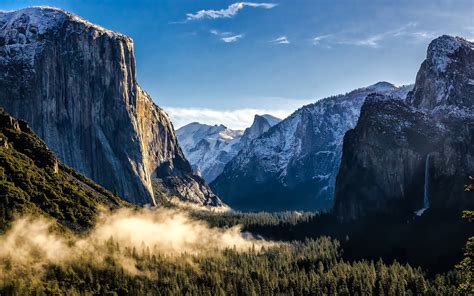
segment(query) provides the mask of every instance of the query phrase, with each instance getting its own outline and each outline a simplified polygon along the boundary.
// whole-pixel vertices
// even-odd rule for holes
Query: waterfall
[[[427,209],[430,205],[429,198],[429,163],[431,155],[429,154],[428,154],[425,161],[424,181],[424,191],[423,208]]]
[[[429,153],[426,157],[425,161],[424,176],[424,190],[423,207],[415,212],[415,215],[420,216],[428,209],[430,205],[429,196],[429,184],[430,180],[429,179],[429,163],[431,156]]]

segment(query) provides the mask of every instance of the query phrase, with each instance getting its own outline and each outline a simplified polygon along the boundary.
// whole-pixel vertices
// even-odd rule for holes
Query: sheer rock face
[[[432,41],[429,46],[426,59],[422,64],[416,78],[415,88],[409,99],[409,103],[415,107],[430,110],[448,105],[456,106],[461,108],[466,107],[472,107],[474,104],[474,66],[473,43],[459,37],[453,37],[444,35]]]
[[[191,188],[197,183],[202,183],[199,177],[194,176],[178,145],[171,122],[168,117],[137,84],[132,40],[128,37],[97,26],[62,10],[45,7],[34,7],[11,12],[0,12],[0,101],[0,105],[16,117],[26,120],[34,130],[60,158],[65,163],[109,189],[118,193],[127,200],[137,204],[155,204],[152,186],[152,178],[180,177],[183,181],[178,185]],[[220,202],[210,191],[197,202],[210,204]],[[184,200],[188,196],[178,196]]]
[[[280,119],[268,114],[262,115],[255,115],[253,123],[250,127],[245,129],[244,133],[241,140],[241,146],[244,147],[248,146],[253,140],[259,137],[269,130],[273,126],[282,121]]]
[[[336,177],[339,167],[344,133],[355,126],[360,113],[360,109],[367,95],[374,92],[390,94],[397,97],[404,97],[411,87],[398,87],[386,82],[381,82],[374,85],[356,90],[343,95],[327,98],[301,108],[254,140],[250,144],[243,148],[235,158],[227,164],[223,172],[216,180],[211,183],[211,187],[232,207],[243,210],[264,210],[269,211],[330,209],[333,202],[334,188]]]
[[[412,216],[413,212],[423,207],[424,190],[428,188],[430,203],[430,208],[458,211],[468,203],[467,198],[463,192],[463,184],[474,171],[474,74],[474,44],[458,37],[443,36],[436,39],[430,44],[426,60],[422,63],[413,91],[408,94],[406,102],[389,100],[382,96],[371,96],[363,105],[360,117],[355,128],[347,132],[344,138],[343,153],[340,170],[337,178],[334,210],[341,220],[351,220],[370,215],[380,214],[407,217]],[[426,170],[428,174],[428,184],[425,188],[425,174]]]

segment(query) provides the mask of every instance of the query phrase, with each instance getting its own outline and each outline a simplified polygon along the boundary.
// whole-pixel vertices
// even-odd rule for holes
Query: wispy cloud
[[[379,42],[382,38],[382,36],[380,35],[375,35],[366,38],[356,39],[342,39],[337,42],[340,44],[344,44],[360,46],[366,46],[370,47],[375,48],[379,47]]]
[[[270,42],[278,44],[290,44],[290,42],[288,38],[286,37],[288,36],[281,36],[277,38],[270,41]]]
[[[231,43],[235,42],[244,37],[244,34],[239,34],[235,35],[226,37],[222,37],[221,40],[226,43]]]
[[[234,34],[231,32],[222,32],[215,29],[211,29],[213,30],[210,30],[210,32],[212,35],[221,36],[228,36]]]
[[[313,45],[330,47],[330,45],[335,44],[362,46],[374,48],[380,47],[383,42],[391,38],[405,38],[405,42],[421,42],[432,39],[437,36],[437,32],[419,30],[415,30],[418,24],[414,22],[410,22],[400,27],[390,30],[373,34],[368,36],[358,37],[351,36],[344,32],[323,35],[317,36],[311,39]]]
[[[376,48],[380,47],[382,42],[387,39],[397,37],[405,37],[409,38],[413,41],[423,41],[428,39],[432,39],[435,35],[435,32],[421,31],[416,31],[412,30],[418,25],[414,21],[407,24],[398,28],[379,33],[361,38],[338,38],[337,41],[338,44],[344,44],[369,47]]]
[[[212,9],[208,10],[201,10],[195,13],[190,13],[186,14],[187,20],[191,21],[192,20],[208,19],[229,18],[234,16],[241,10],[245,7],[261,8],[266,9],[271,9],[278,5],[274,3],[266,3],[244,2],[238,2],[230,5],[225,9],[215,10]]]
[[[269,114],[282,119],[288,116],[293,110],[279,110],[248,108],[244,109],[226,110],[220,110],[204,108],[186,108],[164,107],[165,110],[171,118],[175,128],[178,128],[192,122],[199,122],[205,124],[223,124],[228,127],[234,129],[244,129],[252,124],[255,114]]]
[[[230,43],[235,42],[244,37],[246,36],[243,34],[237,34],[230,32],[222,32],[215,29],[213,29],[209,32],[213,35],[219,36],[220,37],[219,39],[224,42],[226,43]]]
[[[325,34],[327,35],[323,35],[317,36],[311,39],[311,40],[314,45],[318,45],[320,44],[322,40],[326,39],[332,36],[331,34]]]

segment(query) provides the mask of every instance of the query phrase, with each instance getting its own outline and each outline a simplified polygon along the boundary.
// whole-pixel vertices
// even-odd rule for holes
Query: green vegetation
[[[466,294],[464,295],[474,294],[474,236],[469,237],[465,247],[464,258],[456,267],[460,272],[462,276],[462,281],[459,286],[458,290],[460,294]],[[464,187],[466,192],[474,193],[474,177],[470,177],[470,183]],[[464,211],[463,218],[467,219],[470,222],[474,222],[474,211]]]
[[[274,213],[266,212],[223,212],[223,213],[208,211],[193,211],[191,213],[194,218],[207,221],[211,226],[218,227],[231,227],[237,225],[241,225],[246,229],[261,226],[261,227],[268,226],[280,226],[286,228],[302,223],[306,223],[319,216],[319,213],[315,212],[298,212],[294,211],[280,212],[272,212]]]
[[[427,279],[420,269],[397,263],[385,264],[381,261],[374,261],[347,262],[341,259],[338,241],[324,237],[319,239],[280,245],[260,252],[252,250],[243,253],[230,249],[207,256],[195,256],[187,254],[171,258],[145,252],[138,254],[136,250],[122,249],[111,241],[109,245],[111,257],[118,252],[136,260],[140,275],[132,275],[115,265],[113,260],[106,266],[100,268],[85,264],[78,263],[73,265],[48,266],[41,278],[33,274],[25,274],[21,277],[12,279],[0,289],[0,293],[7,295],[74,295],[85,294],[108,295],[299,295],[457,295],[456,287],[459,275],[453,272],[443,276],[439,275],[432,280]]]
[[[456,221],[442,229],[434,222],[439,213],[429,213],[420,219],[401,224],[387,224],[381,219],[341,226],[330,214],[298,212],[266,213],[243,213],[235,212],[221,213],[193,211],[189,214],[196,220],[205,220],[211,227],[226,228],[241,224],[245,232],[283,242],[260,250],[256,248],[243,252],[233,248],[198,255],[186,253],[174,256],[152,251],[154,246],[145,247],[142,251],[121,246],[111,238],[105,245],[107,257],[99,263],[88,260],[73,260],[56,263],[49,261],[43,265],[18,268],[8,254],[0,258],[0,295],[297,295],[469,295],[473,290],[474,236],[467,241],[464,258],[455,270],[435,275],[405,262],[413,263],[405,253],[382,253],[388,248],[393,252],[400,245],[414,244],[409,250],[419,249],[409,256],[421,256],[426,250],[443,252],[443,242],[426,241],[421,246],[414,237],[426,232],[428,223],[441,233],[452,232],[459,238],[459,233],[466,233],[466,226],[459,227]],[[53,231],[66,232],[70,230],[83,234],[94,225],[100,207],[112,209],[130,205],[88,179],[60,163],[42,141],[38,139],[25,123],[14,119],[0,110],[0,234],[8,230],[16,217],[29,214],[49,217],[59,223]],[[162,193],[160,200],[164,206],[172,207]],[[464,216],[472,221],[474,212],[466,212]],[[124,261],[132,266],[133,272],[124,268]],[[417,240],[434,237],[432,233],[421,237]],[[466,191],[473,191],[474,185],[466,185]],[[454,240],[448,240],[449,245],[455,245]],[[390,241],[394,237],[400,241]]]
[[[17,216],[27,214],[39,214],[56,219],[62,227],[80,231],[92,226],[99,207],[114,208],[127,205],[120,198],[112,194],[73,170],[61,164],[46,146],[29,128],[25,123],[14,119],[4,112],[0,110],[0,233],[5,231],[11,224],[12,220]]]

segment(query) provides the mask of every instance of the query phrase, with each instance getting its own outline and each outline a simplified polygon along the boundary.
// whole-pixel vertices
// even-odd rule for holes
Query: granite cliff
[[[474,206],[463,190],[463,186],[469,175],[474,174],[474,44],[460,37],[441,36],[430,43],[427,53],[427,58],[422,64],[418,73],[413,91],[409,93],[405,101],[387,99],[383,96],[377,95],[372,96],[365,101],[356,127],[345,134],[341,164],[337,179],[334,211],[341,220],[351,220],[372,215],[391,215],[405,218],[438,210],[446,214],[451,211],[454,216],[460,216],[461,210]]]
[[[59,157],[65,163],[131,202],[142,205],[156,203],[152,183],[156,181],[161,191],[156,195],[171,195],[204,205],[219,205],[220,201],[209,189],[202,179],[194,175],[177,142],[173,127],[167,115],[153,102],[151,98],[137,83],[133,42],[130,38],[95,25],[66,11],[47,7],[33,7],[10,12],[0,12],[0,105],[13,115],[27,121],[32,128]]]

